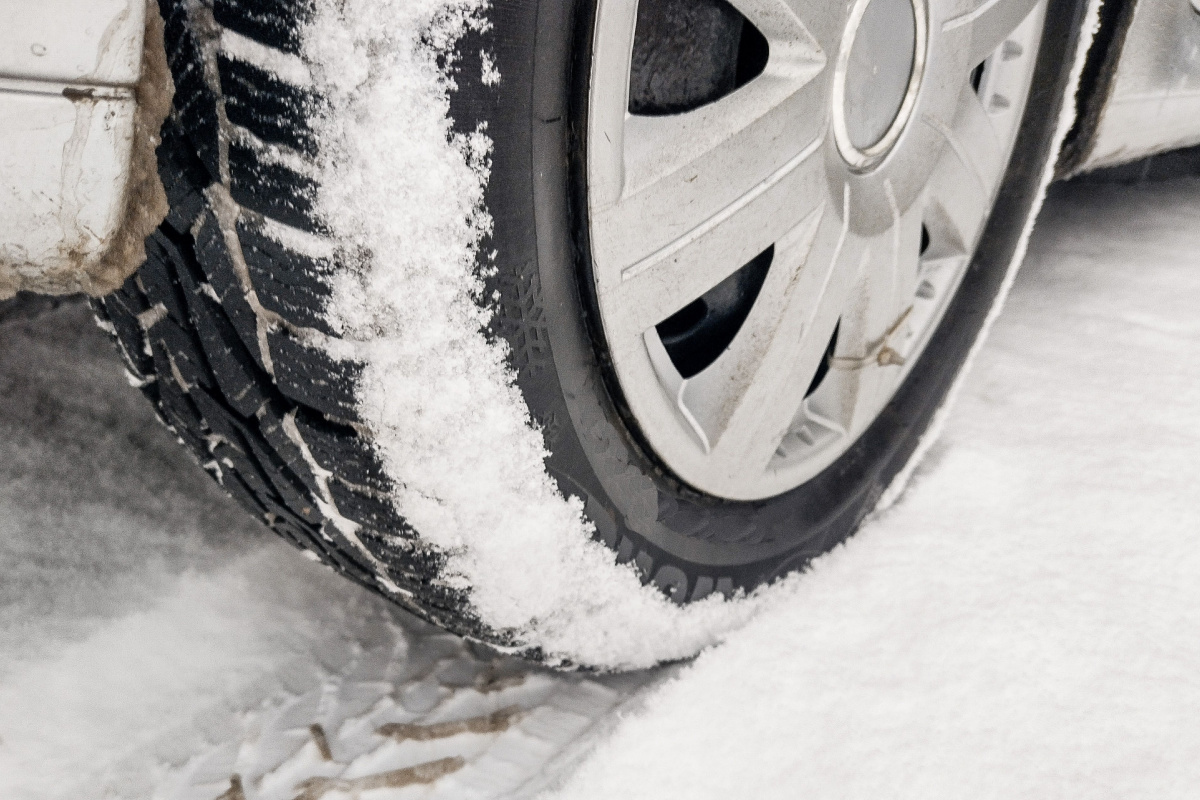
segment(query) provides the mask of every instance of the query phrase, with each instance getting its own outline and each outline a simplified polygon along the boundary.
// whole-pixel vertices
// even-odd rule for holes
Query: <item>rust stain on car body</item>
[[[62,90],[62,94],[65,98],[74,102],[95,100],[96,95],[96,91],[94,87],[90,87],[82,89],[74,87],[67,87]]]

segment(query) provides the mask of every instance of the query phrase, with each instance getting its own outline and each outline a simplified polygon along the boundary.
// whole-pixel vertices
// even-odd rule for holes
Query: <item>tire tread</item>
[[[215,74],[206,73],[205,28],[193,19],[195,5],[184,0],[160,0],[176,91],[173,112],[165,124],[157,156],[171,209],[159,230],[147,239],[146,262],[118,291],[93,303],[95,312],[114,339],[130,373],[164,422],[229,494],[277,534],[358,583],[383,594],[431,622],[481,640],[502,643],[507,638],[478,624],[462,592],[439,578],[446,559],[421,542],[387,495],[393,487],[370,441],[358,431],[355,392],[362,366],[333,358],[316,342],[335,333],[322,313],[336,264],[291,249],[268,235],[265,221],[319,236],[325,233],[313,207],[313,179],[271,159],[267,148],[246,145],[234,135],[240,126],[268,145],[277,144],[311,157],[317,145],[304,117],[318,102],[307,89],[291,86],[253,66],[214,54]],[[214,0],[211,9],[216,25],[292,55],[300,52],[299,30],[308,6],[282,0]],[[231,198],[236,209],[234,224],[223,226]]]

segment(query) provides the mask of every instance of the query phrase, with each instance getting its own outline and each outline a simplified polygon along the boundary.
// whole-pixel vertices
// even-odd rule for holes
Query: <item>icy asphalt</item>
[[[1200,788],[1200,246],[1200,180],[1130,188],[1081,184],[1056,188],[1039,223],[1025,267],[940,440],[903,497],[729,642],[681,669],[607,678],[553,675],[498,658],[408,619],[258,529],[160,427],[83,308],[67,306],[35,320],[0,322],[0,796],[7,800],[142,797],[224,799],[533,796],[547,787],[560,798],[1195,797]]]

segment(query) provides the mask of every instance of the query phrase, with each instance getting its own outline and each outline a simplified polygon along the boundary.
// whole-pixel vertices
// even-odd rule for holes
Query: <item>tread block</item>
[[[261,43],[289,53],[298,54],[301,48],[301,27],[311,12],[311,3],[304,0],[215,0],[213,7],[214,18],[221,25]]]
[[[94,301],[93,308],[103,308],[108,320],[113,327],[127,366],[133,374],[144,380],[154,374],[153,357],[146,352],[146,344],[141,327],[135,315],[147,309],[148,305],[131,277],[122,288],[100,301]]]
[[[317,154],[317,138],[307,120],[319,104],[313,93],[284,82],[265,70],[241,60],[218,54],[217,63],[225,104],[226,117],[232,123],[248,130],[263,142],[282,145],[311,156]]]
[[[314,181],[282,164],[264,161],[255,150],[240,143],[230,142],[228,146],[230,177],[230,194],[240,205],[283,223],[311,233],[322,233],[326,230],[314,213],[313,202],[317,188]]]
[[[198,388],[190,392],[191,398],[210,431],[223,439],[232,446],[244,453],[248,450],[242,439],[242,434],[238,425],[234,424],[232,416],[215,397],[202,388]]]
[[[241,479],[251,491],[259,502],[270,511],[265,502],[273,497],[274,492],[268,478],[260,471],[255,463],[238,447],[226,441],[222,441],[215,444],[211,449],[211,455],[221,466],[223,470],[233,470]]]
[[[160,378],[155,385],[158,393],[157,406],[162,416],[174,431],[193,451],[196,456],[206,460],[208,453],[207,445],[200,433],[204,428],[202,419],[187,396],[170,375],[170,368],[163,350],[155,348],[155,357],[156,371]]]
[[[436,581],[425,581],[412,588],[419,601],[424,605],[450,612],[456,615],[467,606],[468,596],[466,592]]]
[[[275,520],[268,524],[272,531],[299,550],[315,552],[319,556],[323,556],[323,553],[311,544],[311,539],[303,528],[282,520]]]
[[[329,491],[340,513],[347,518],[369,528],[392,533],[413,533],[411,526],[399,514],[391,502],[354,489],[335,479],[328,482]]]
[[[385,535],[369,528],[363,528],[358,531],[358,537],[363,543],[387,569],[389,576],[398,583],[407,587],[428,581],[428,574],[424,570],[429,566],[414,557],[419,551],[419,542],[392,535]]]
[[[223,315],[220,307],[207,296],[199,294],[193,296],[191,306],[202,349],[207,356],[217,386],[230,405],[241,415],[248,418],[253,417],[270,398],[265,387],[269,385],[269,378],[259,368],[244,346],[233,326]]]
[[[139,314],[149,309],[150,305],[137,282],[136,274],[126,279],[122,286],[105,298],[106,302],[112,301],[117,303],[125,309],[130,315],[135,317]]]
[[[175,281],[178,285],[178,290],[188,309],[188,316],[184,318],[190,320],[191,306],[194,298],[203,295],[202,286],[206,281],[206,277],[197,262],[194,243],[191,235],[181,235],[165,230],[167,238],[174,243],[173,252],[177,257],[171,261]]]
[[[213,433],[220,435],[229,445],[250,459],[260,475],[266,478],[268,485],[273,488],[274,492],[293,513],[308,523],[319,524],[322,518],[306,487],[263,438],[254,423],[240,419],[226,409],[219,400],[198,387],[191,392],[191,397]]]
[[[244,438],[251,448],[251,453],[283,502],[293,513],[309,524],[320,524],[324,519],[317,504],[304,486],[291,471],[260,437],[251,433],[245,433]]]
[[[195,252],[211,287],[218,297],[227,318],[250,355],[259,367],[266,370],[259,349],[258,330],[258,319],[246,296],[243,286],[234,268],[225,236],[213,214],[206,211],[195,233]]]
[[[186,33],[187,17],[187,8],[186,4],[177,0],[158,0],[159,11],[164,23],[164,35],[168,49]]]
[[[187,234],[208,203],[201,191],[213,181],[208,170],[192,150],[176,118],[170,116],[161,131],[161,140],[156,152],[160,175],[170,175],[171,179],[163,181],[170,209],[164,222],[179,234]]]
[[[296,325],[315,329],[332,336],[335,332],[322,312],[332,292],[328,280],[335,267],[329,260],[313,258],[290,250],[243,220],[238,222],[238,234],[247,268],[261,304]]]
[[[130,374],[142,381],[146,380],[148,375],[153,375],[153,361],[144,354],[140,328],[128,314],[108,306],[101,300],[91,299],[89,304],[98,322],[108,324],[111,328],[110,335],[116,345],[124,365]]]
[[[296,415],[295,422],[313,457],[320,466],[338,475],[346,482],[388,493],[393,487],[392,481],[387,477],[380,458],[371,445],[361,438],[354,429],[330,422],[313,413],[301,409]]]
[[[175,265],[183,262],[184,258],[176,246],[161,230],[157,230],[146,239],[146,253],[147,259],[138,272],[138,277],[148,293],[152,295],[166,307],[169,317],[177,323],[184,323],[188,321],[187,305],[182,289],[178,284]]]
[[[324,539],[319,533],[289,517],[272,515],[268,524],[273,531],[302,550],[315,553],[321,562],[359,584],[371,590],[376,589],[376,585],[369,573],[355,562],[338,552],[334,544]]]
[[[325,537],[327,542],[334,545],[334,550],[338,555],[337,560],[344,563],[348,562],[367,576],[372,587],[377,586],[375,579],[375,567],[366,558],[358,547],[350,542],[340,530],[333,523],[326,521],[320,529],[320,536]]]
[[[178,38],[168,39],[167,50],[173,54],[169,61],[175,88],[174,115],[198,159],[205,167],[212,182],[220,179],[220,122],[216,112],[218,98],[216,92],[208,84],[205,77],[203,55],[194,35],[185,29]]]
[[[222,487],[256,518],[262,523],[266,513],[265,509],[239,475],[222,465],[221,477],[218,481]]]
[[[410,583],[425,584],[429,582],[431,575],[436,575],[444,568],[446,561],[444,554],[434,550],[413,535],[412,539],[397,534],[384,534],[368,528],[361,528],[358,533],[359,538],[376,557],[388,567],[389,572],[400,576]]]
[[[281,521],[289,522],[295,527],[301,530],[311,530],[311,527],[300,518],[286,505],[282,503],[279,497],[268,492],[261,495],[259,499],[268,514],[268,525],[272,525],[276,522]]]
[[[198,385],[213,385],[213,378],[192,336],[169,317],[158,322],[145,333],[156,353],[161,349],[169,358],[167,375],[174,378],[176,371],[188,389]]]
[[[297,478],[299,478],[312,494],[320,496],[320,489],[311,468],[298,445],[292,441],[284,428],[283,420],[287,413],[279,402],[269,402],[260,409],[258,415],[259,428],[265,441]]]
[[[363,366],[359,363],[334,359],[322,350],[301,343],[286,335],[272,332],[267,335],[274,371],[274,376],[279,389],[285,396],[332,417],[355,422],[359,420],[354,390]]]

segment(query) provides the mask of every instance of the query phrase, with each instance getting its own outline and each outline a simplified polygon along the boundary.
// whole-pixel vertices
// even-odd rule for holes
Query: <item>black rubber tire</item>
[[[486,204],[494,220],[493,240],[480,249],[498,253],[485,296],[500,296],[491,332],[509,342],[517,382],[552,454],[546,465],[565,495],[580,496],[602,539],[678,602],[759,585],[803,565],[850,535],[909,457],[952,384],[996,299],[1052,151],[1085,4],[1082,0],[1052,0],[1042,49],[1014,156],[983,240],[945,321],[894,400],[851,450],[815,479],[784,495],[761,502],[728,502],[701,495],[674,479],[644,445],[605,360],[605,346],[587,290],[590,281],[582,167],[593,0],[515,0],[493,4],[489,30],[469,33],[457,48],[452,116],[461,132],[485,122],[495,146]],[[130,371],[171,428],[221,484],[273,530],[351,578],[449,630],[495,644],[513,645],[512,635],[480,624],[465,595],[438,580],[442,558],[399,516],[388,497],[392,484],[371,444],[354,425],[356,364],[334,361],[289,332],[310,328],[332,335],[321,314],[333,265],[295,253],[256,231],[262,217],[312,232],[323,231],[312,209],[311,179],[259,158],[224,133],[234,123],[258,137],[311,155],[318,146],[306,120],[321,100],[214,49],[221,27],[287,52],[297,53],[304,6],[285,0],[160,0],[176,96],[158,156],[172,211],[148,242],[146,265],[119,290],[96,304],[97,314],[114,335]],[[341,534],[322,511],[330,508],[361,525],[361,548]],[[504,79],[496,86],[482,83],[481,52],[491,53]],[[236,237],[221,234],[219,214],[236,216]]]

